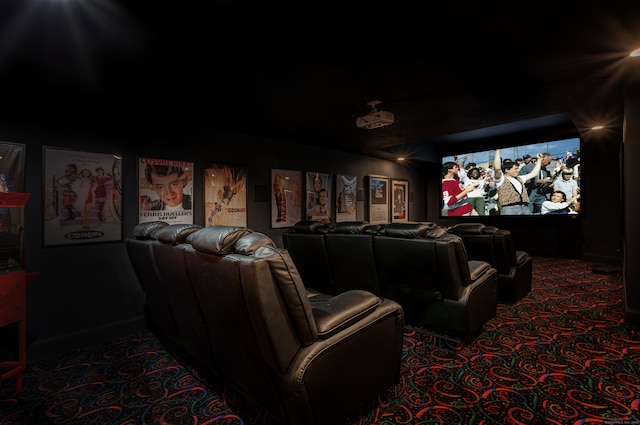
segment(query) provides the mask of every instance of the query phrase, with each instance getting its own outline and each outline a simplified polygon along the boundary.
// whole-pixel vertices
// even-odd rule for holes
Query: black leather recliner
[[[487,262],[498,270],[498,289],[497,296],[499,302],[516,302],[524,297],[532,290],[532,257],[525,251],[516,250],[515,243],[510,231],[492,226],[487,226],[481,223],[460,223],[448,228],[448,232],[462,238],[469,258]]]
[[[487,262],[471,261],[467,258],[462,241],[459,237],[447,233],[446,229],[434,223],[398,223],[376,226],[372,226],[366,221],[336,223],[326,232],[324,228],[316,234],[317,240],[324,239],[324,244],[318,243],[316,248],[325,247],[329,264],[325,268],[332,273],[330,280],[338,292],[348,289],[365,289],[402,304],[407,324],[421,325],[458,338],[468,338],[480,331],[485,322],[496,315],[496,270]],[[306,250],[302,244],[284,243],[285,247],[291,252],[292,259],[308,264],[318,262],[314,267],[320,267],[319,259],[324,257],[315,251]],[[288,233],[282,236],[285,241],[292,234]]]
[[[460,238],[447,233],[445,229],[433,223],[393,223],[384,227],[374,241],[376,259],[381,280],[384,294],[393,299],[394,294],[403,291],[402,303],[397,299],[405,309],[407,317],[431,329],[464,339],[470,338],[477,334],[488,320],[495,317],[497,309],[496,292],[497,271],[487,262],[469,260],[466,255],[465,248]]]
[[[342,423],[363,404],[399,382],[404,328],[404,314],[400,304],[361,290],[350,290],[334,296],[306,288],[287,250],[279,248],[266,236],[246,228],[215,226],[193,230],[170,225],[163,228],[161,236],[148,242],[153,248],[144,252],[165,251],[177,257],[171,267],[183,267],[182,271],[169,271],[155,264],[161,278],[170,277],[174,286],[193,293],[203,320],[203,328],[197,320],[185,319],[192,313],[184,311],[189,303],[168,297],[168,303],[175,320],[184,320],[183,326],[192,328],[180,334],[199,341],[185,341],[184,348],[209,345],[211,354],[206,369],[219,372],[219,376],[266,410],[279,422],[290,424],[332,425]],[[133,268],[140,271],[139,263],[160,260],[155,255],[137,255],[138,239],[129,239],[127,243]],[[157,286],[146,288],[146,292],[155,291]]]

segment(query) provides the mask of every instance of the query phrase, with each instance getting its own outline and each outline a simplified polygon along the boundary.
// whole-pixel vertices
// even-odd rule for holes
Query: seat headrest
[[[228,254],[234,252],[236,243],[241,237],[254,232],[250,229],[245,227],[225,226],[212,226],[201,229],[190,238],[191,244],[195,250],[201,252],[209,254]]]
[[[186,242],[188,236],[193,233],[203,228],[202,226],[195,224],[183,224],[173,224],[165,226],[158,230],[156,237],[158,241],[175,245]]]
[[[316,221],[300,221],[295,224],[291,230],[292,233],[305,233],[303,234],[312,233],[316,233],[320,232],[320,230],[324,225],[323,223]]]
[[[246,234],[241,237],[236,241],[235,246],[235,252],[239,254],[248,255],[252,255],[258,248],[266,246],[276,248],[276,246],[272,239],[262,233],[256,232]]]
[[[434,226],[434,227],[428,229],[423,235],[424,238],[438,239],[443,237],[447,235],[452,236],[457,236],[449,233],[445,227],[438,226]]]
[[[411,239],[419,237],[429,230],[434,227],[434,223],[391,223],[386,225],[382,232],[384,236],[399,238]]]
[[[153,221],[149,222],[140,223],[134,226],[132,234],[135,239],[139,239],[143,240],[152,238],[151,234],[154,231],[164,227],[168,225],[168,223],[161,221]]]
[[[486,226],[484,229],[484,233],[493,234],[499,233],[502,232],[509,232],[509,231],[493,226]]]
[[[364,234],[368,234],[377,235],[381,233],[381,230],[387,225],[383,225],[377,224],[373,225],[369,224],[371,225],[366,226],[364,230],[363,231]]]
[[[479,223],[458,223],[450,228],[450,233],[459,234],[480,234],[484,233],[486,227],[485,224]]]
[[[370,228],[370,223],[366,221],[348,221],[346,222],[342,222],[336,223],[333,227],[332,233],[349,234],[362,234],[369,226]]]

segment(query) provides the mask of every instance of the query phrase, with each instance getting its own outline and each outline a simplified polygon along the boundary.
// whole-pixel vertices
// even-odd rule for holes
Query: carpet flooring
[[[515,304],[499,304],[497,316],[486,324],[482,333],[471,342],[464,344],[417,327],[405,327],[403,356],[403,374],[399,383],[364,406],[349,419],[349,425],[434,424],[460,425],[519,424],[605,424],[609,425],[640,424],[640,334],[624,324],[624,296],[621,273],[605,274],[592,273],[592,264],[577,259],[556,259],[535,257],[532,293]],[[211,381],[180,361],[151,333],[142,333],[29,364],[24,376],[25,396],[16,398],[11,380],[2,383],[0,390],[0,425],[97,424],[137,425],[272,424],[272,420],[263,411],[223,384]]]

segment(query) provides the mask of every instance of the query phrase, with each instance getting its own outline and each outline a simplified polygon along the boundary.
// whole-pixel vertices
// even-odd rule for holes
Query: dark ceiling
[[[50,125],[73,116],[78,122],[116,134],[129,131],[154,140],[187,137],[184,128],[203,126],[382,157],[401,150],[484,137],[488,134],[518,131],[519,125],[554,125],[567,121],[581,130],[597,122],[620,127],[624,84],[629,72],[626,55],[640,44],[640,1],[502,1],[498,2],[414,1],[272,2],[183,0],[179,2],[158,1],[76,0],[2,0],[0,7],[0,123],[46,121]],[[367,101],[381,100],[381,109],[395,113],[394,125],[369,131],[355,127],[355,118],[367,112]]]

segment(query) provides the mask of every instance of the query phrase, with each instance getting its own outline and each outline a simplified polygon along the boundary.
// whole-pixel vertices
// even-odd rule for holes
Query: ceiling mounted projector
[[[377,106],[382,102],[378,100],[374,100],[366,103],[370,106],[371,110],[368,114],[357,118],[356,120],[356,124],[358,128],[370,129],[374,129],[388,126],[394,123],[394,114],[390,112],[384,111],[378,111]]]

